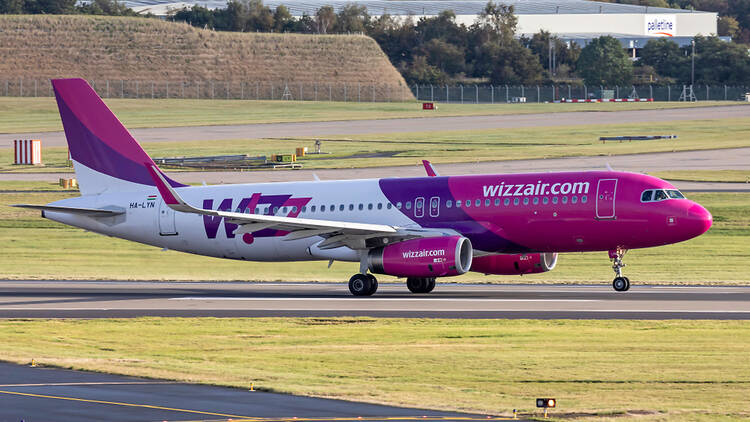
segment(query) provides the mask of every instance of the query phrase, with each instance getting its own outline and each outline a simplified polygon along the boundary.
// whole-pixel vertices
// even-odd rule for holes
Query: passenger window
[[[587,195],[586,197],[585,195],[581,197],[581,203],[586,203],[587,201]]]
[[[480,207],[481,205],[481,199],[476,199],[475,201],[475,205],[476,207]]]
[[[382,209],[382,203],[378,203],[377,205],[377,209],[380,210]]]
[[[373,209],[373,205],[374,204],[370,203],[368,205],[368,210],[372,210]]]
[[[315,212],[316,210],[316,206],[314,205],[312,206],[311,207],[311,212]]]
[[[568,200],[568,197],[567,196],[563,196],[562,199],[562,204],[567,204]]]
[[[572,204],[576,204],[578,201],[578,197],[576,196],[572,196],[571,198],[571,202]]]
[[[446,203],[446,208],[452,208],[452,200],[447,200]]]
[[[388,202],[386,205],[387,210],[388,209],[391,209],[392,207],[392,203]]]
[[[285,214],[288,212],[288,208],[287,207],[283,207],[282,209],[282,213]]]
[[[539,204],[539,199],[538,197],[534,197],[533,202],[534,206],[535,205]]]
[[[554,204],[558,204],[558,197],[553,197],[552,199],[552,203]]]
[[[528,205],[529,203],[529,199],[528,197],[524,197],[523,202],[524,205]]]
[[[340,204],[339,207],[339,211],[344,211],[345,207],[345,205],[344,204]]]
[[[409,210],[413,207],[412,206],[411,201],[407,201],[405,204],[406,209]]]
[[[466,200],[465,203],[466,207],[471,207],[471,200]]]
[[[647,190],[642,193],[641,202],[647,202],[651,201],[653,193],[653,191],[649,190]]]
[[[358,210],[361,210],[359,211],[363,210],[364,207],[362,203],[358,204]]]
[[[498,198],[497,197],[494,201],[494,205],[497,206],[501,205],[500,204],[500,199]]]
[[[520,203],[519,198],[516,197],[515,199],[514,197],[513,204],[517,206]]]
[[[296,213],[298,209],[297,206],[293,206],[295,207],[292,207],[292,213]]]
[[[302,210],[303,213],[307,211],[307,207],[305,205],[304,207],[303,205]]]
[[[461,200],[457,200],[456,203],[456,208],[461,208],[462,206],[462,202]]]
[[[274,207],[273,209],[273,213],[274,215],[278,212],[279,208],[280,207]]]
[[[490,199],[486,199],[485,202],[485,207],[489,207],[490,205]]]
[[[396,208],[400,210],[402,208],[402,204],[403,203],[399,202],[396,204]]]
[[[508,206],[510,204],[510,200],[509,198],[505,198],[503,202],[505,206]]]
[[[548,197],[544,197],[542,201],[545,205],[549,203],[549,199]]]
[[[662,190],[656,190],[655,192],[654,199],[655,201],[659,201],[667,199],[666,193]]]
[[[329,210],[331,212],[333,212],[335,209],[335,205],[330,205]]]

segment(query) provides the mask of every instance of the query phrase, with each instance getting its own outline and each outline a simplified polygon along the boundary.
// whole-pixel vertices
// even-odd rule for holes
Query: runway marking
[[[232,418],[238,418],[255,421],[259,419],[251,417],[203,411],[175,408],[161,406],[140,404],[108,401],[70,397],[46,395],[40,394],[16,392],[12,391],[0,390],[0,394],[24,396],[38,398],[42,398],[71,401],[101,404],[129,407],[145,408],[150,409],[171,411],[175,412],[227,417]]]
[[[58,383],[14,384],[0,384],[0,388],[15,387],[36,387],[59,386],[76,386],[99,385],[148,385],[177,384],[177,382],[167,381],[160,382],[158,381],[151,382],[147,381],[135,381],[133,382],[78,382]]]
[[[298,417],[266,418],[257,418],[247,419],[247,421],[260,422],[298,422],[302,421],[313,422],[317,421],[322,422],[355,421],[381,421],[385,420],[390,421],[494,421],[500,421],[513,420],[513,418],[505,417],[495,417],[491,416],[479,417],[443,416],[414,416],[398,417],[391,416],[389,417],[334,417],[330,418]],[[243,419],[235,420],[233,418],[232,422],[243,422]]]
[[[186,297],[178,297],[168,298],[172,300],[233,301],[338,301],[343,301],[353,303],[360,301],[395,302],[418,301],[444,301],[455,302],[459,301],[464,302],[599,302],[602,300],[590,299],[503,299],[461,298],[362,298],[339,297],[329,298],[323,298],[319,297],[309,298],[300,297],[288,298],[266,297],[211,297],[190,296]]]

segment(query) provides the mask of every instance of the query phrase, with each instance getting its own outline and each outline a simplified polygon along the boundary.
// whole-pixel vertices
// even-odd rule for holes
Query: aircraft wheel
[[[629,287],[629,281],[627,278],[623,277],[616,277],[613,281],[612,285],[613,285],[614,290],[620,292],[627,291]]]
[[[373,294],[372,284],[373,284],[368,276],[360,273],[352,276],[349,281],[349,289],[351,293],[355,296],[368,296]]]
[[[626,282],[626,286],[624,290],[624,291],[628,291],[630,287],[630,281],[628,277],[622,277],[624,278]]]
[[[371,274],[367,274],[367,278],[370,280],[371,286],[369,295],[373,294],[377,291],[378,287],[378,282],[375,276]]]
[[[430,293],[435,287],[436,283],[436,279],[434,277],[432,278],[428,278],[425,284],[425,288],[423,292],[426,293]]]
[[[426,283],[425,279],[421,278],[413,277],[409,277],[407,280],[407,288],[413,293],[424,293]]]

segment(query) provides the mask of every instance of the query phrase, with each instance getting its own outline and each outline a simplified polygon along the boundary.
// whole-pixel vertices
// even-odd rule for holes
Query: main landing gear
[[[611,251],[609,253],[611,260],[612,258],[613,263],[612,267],[616,275],[614,279],[612,284],[615,291],[622,292],[629,290],[630,286],[630,280],[622,275],[622,269],[625,265],[622,259],[625,254],[627,250],[618,248],[617,250]]]
[[[434,289],[436,281],[435,277],[429,278],[422,278],[408,277],[407,280],[407,288],[413,293],[429,293]]]
[[[377,291],[378,285],[377,279],[371,274],[365,274],[359,273],[352,276],[349,281],[349,291],[355,296],[371,296]]]

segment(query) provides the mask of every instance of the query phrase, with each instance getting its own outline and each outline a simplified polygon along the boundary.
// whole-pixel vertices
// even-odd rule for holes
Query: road
[[[250,420],[255,422],[304,420],[308,422],[331,422],[387,420],[395,422],[420,420],[435,421],[469,421],[508,420],[501,418],[377,405],[337,400],[323,399],[173,382],[51,368],[29,367],[0,362],[0,421],[113,422],[123,421]]]
[[[191,141],[270,138],[321,137],[327,136],[436,131],[476,130],[506,128],[545,127],[599,124],[613,124],[740,118],[750,117],[750,106],[744,105],[704,107],[652,110],[637,110],[606,112],[574,112],[450,117],[435,117],[341,121],[228,125],[132,129],[133,136],[141,142]],[[16,133],[1,135],[6,139],[41,139],[44,146],[66,146],[64,132],[31,133]],[[0,148],[10,148],[11,142],[0,143]]]
[[[343,316],[461,318],[670,319],[750,319],[750,287],[678,287],[634,285],[627,293],[616,293],[610,286],[530,285],[477,285],[439,284],[430,295],[411,295],[403,284],[382,284],[374,297],[351,297],[345,284],[263,283],[212,283],[29,281],[0,281],[0,318],[86,318],[160,316],[177,316],[252,317],[285,316],[300,317]]]

